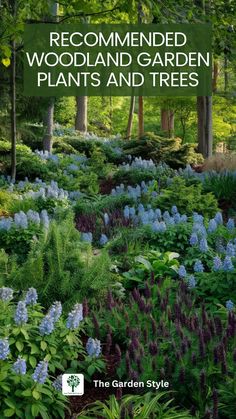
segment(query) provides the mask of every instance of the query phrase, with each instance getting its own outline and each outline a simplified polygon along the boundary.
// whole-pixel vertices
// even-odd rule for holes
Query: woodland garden
[[[191,419],[235,419],[236,403],[236,99],[236,6],[234,1],[170,0],[47,1],[2,0],[0,4],[0,365],[0,417],[30,418]],[[73,97],[47,98],[23,96],[23,32],[25,23],[45,22],[100,23],[136,23],[138,18],[142,23],[211,23],[213,28],[212,97]],[[65,397],[61,391],[63,373],[84,373],[86,390],[83,396]],[[94,379],[111,383],[161,381],[169,383],[169,388],[121,387],[94,388]]]

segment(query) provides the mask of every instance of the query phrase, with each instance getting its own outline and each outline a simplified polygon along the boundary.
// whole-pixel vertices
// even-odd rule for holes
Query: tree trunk
[[[212,96],[201,96],[197,98],[197,103],[198,125],[198,151],[202,154],[204,158],[209,158],[212,154],[212,145],[213,141],[212,134]]]
[[[174,135],[174,111],[166,109],[161,109],[161,130],[165,133],[166,133],[168,137],[170,137]]]
[[[209,158],[212,154],[213,139],[212,130],[212,96],[202,96],[197,98],[197,103],[198,125],[198,151],[202,154],[204,158]],[[207,16],[211,14],[211,2],[207,2],[200,0],[194,0],[194,4],[199,8],[203,16]]]
[[[86,96],[77,96],[76,99],[76,114],[75,125],[75,129],[81,132],[82,133],[86,133],[87,131],[87,107],[88,97]]]
[[[144,121],[143,102],[143,97],[141,96],[139,96],[138,103],[138,138],[141,138],[144,134]],[[140,0],[138,3],[138,24],[141,24],[142,22],[143,12],[142,5],[142,1]]]
[[[11,94],[11,178],[14,182],[15,181],[16,175],[16,43],[14,39],[13,39],[11,47],[12,47],[11,66],[11,74],[10,81],[11,85],[10,89],[11,91],[10,96]],[[17,7],[16,0],[12,0],[10,4],[12,11],[13,18],[14,17],[16,17]]]
[[[141,96],[139,96],[138,105],[139,105],[138,110],[138,138],[141,138],[144,134],[144,118],[143,101],[143,97]]]
[[[11,70],[11,178],[14,182],[15,181],[16,175],[16,53],[15,49],[16,47],[14,39],[12,42]]]
[[[228,56],[224,55],[224,92],[226,95],[228,88],[228,62],[227,57]]]
[[[45,117],[44,123],[46,130],[44,135],[43,144],[43,149],[44,151],[48,151],[50,154],[52,151],[53,129],[54,123],[54,102],[55,102],[54,98],[50,98],[50,103],[49,103]]]
[[[43,149],[44,151],[48,151],[50,154],[52,151],[53,134],[54,120],[54,108],[55,98],[49,98],[49,103],[44,120],[45,134],[44,133],[43,144]],[[59,4],[55,1],[53,1],[51,5],[51,14],[53,16],[56,23],[58,19],[57,20],[59,9]],[[52,18],[48,16],[45,20]]]
[[[213,76],[212,87],[212,91],[215,93],[217,90],[217,85],[218,77],[219,73],[218,62],[217,60],[214,60],[213,69]]]
[[[132,132],[133,118],[135,106],[135,96],[131,96],[130,104],[129,115],[127,127],[126,138],[129,139],[130,139]]]

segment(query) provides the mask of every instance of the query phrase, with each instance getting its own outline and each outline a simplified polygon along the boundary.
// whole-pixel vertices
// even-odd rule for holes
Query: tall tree
[[[212,155],[213,143],[212,118],[212,96],[197,96],[197,107],[198,125],[197,123],[198,131],[198,150],[206,159]],[[195,3],[201,14],[203,15],[203,19],[207,18],[210,11],[211,2],[207,2],[200,0],[195,0]]]
[[[127,126],[126,137],[128,140],[131,137],[132,133],[133,118],[135,106],[135,96],[131,96],[130,101],[129,115],[128,120]]]
[[[75,129],[81,132],[82,133],[86,133],[87,131],[87,111],[88,97],[86,96],[77,96],[76,99],[76,112],[75,125]]]
[[[54,120],[54,112],[55,98],[51,97],[49,100],[48,106],[46,110],[43,123],[44,123],[45,130],[44,134],[43,143],[43,150],[48,152],[51,153],[52,149],[53,136]],[[52,19],[56,21],[58,20],[59,8],[59,4],[53,0],[52,4],[50,0],[49,4],[51,11],[51,16],[46,17],[46,21]]]
[[[138,101],[138,138],[141,138],[144,134],[144,111],[143,100],[143,96],[139,96]],[[141,0],[139,0],[138,5],[138,23],[141,24],[142,22],[143,13],[142,4]]]
[[[11,83],[11,120],[11,177],[12,181],[15,181],[16,175],[16,43],[13,37],[11,44],[11,51],[12,49],[11,58],[11,64],[10,68],[11,72],[11,79],[10,77]],[[15,20],[17,11],[17,5],[16,0],[9,0],[9,4],[12,15]]]
[[[161,109],[161,130],[169,137],[173,136],[174,134],[174,111],[170,109],[162,108]]]

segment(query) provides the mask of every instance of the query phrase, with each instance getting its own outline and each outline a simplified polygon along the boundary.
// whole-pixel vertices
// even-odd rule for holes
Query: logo
[[[62,394],[64,395],[71,396],[83,395],[84,393],[84,378],[83,374],[63,374],[62,377]]]

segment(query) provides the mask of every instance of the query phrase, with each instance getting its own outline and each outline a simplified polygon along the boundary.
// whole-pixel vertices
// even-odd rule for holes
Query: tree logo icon
[[[72,392],[74,393],[76,386],[77,388],[80,383],[80,380],[78,376],[74,375],[70,375],[67,380],[67,384],[71,387]]]
[[[69,374],[63,374],[62,377],[62,394],[68,396],[82,396],[84,393],[84,374],[71,373]]]

